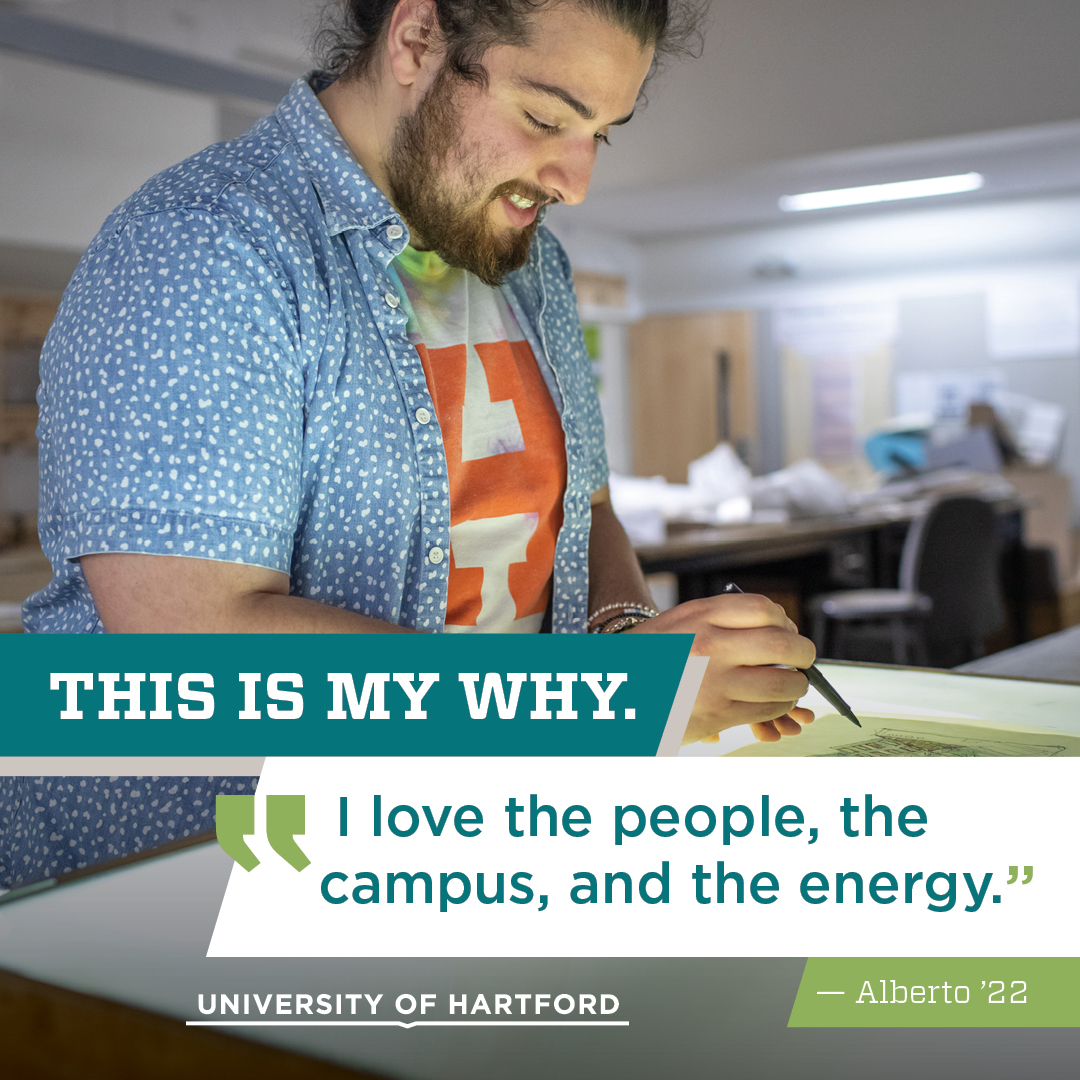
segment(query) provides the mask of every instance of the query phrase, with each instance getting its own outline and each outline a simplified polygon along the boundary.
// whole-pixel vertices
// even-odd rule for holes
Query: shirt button
[[[421,407],[416,410],[415,417],[418,423],[422,425],[427,425],[432,420],[432,415],[430,411],[423,407]]]
[[[388,239],[393,240],[399,239],[403,234],[403,228],[398,225],[390,225],[387,229],[386,234]]]
[[[429,562],[435,565],[440,564],[444,558],[444,553],[442,548],[436,546],[430,549],[428,556]]]
[[[391,308],[396,309],[400,303],[399,297],[394,293],[388,291],[384,296],[384,300]]]

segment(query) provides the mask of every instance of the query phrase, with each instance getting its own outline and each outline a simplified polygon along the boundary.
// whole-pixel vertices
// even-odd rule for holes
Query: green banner
[[[4,693],[0,710],[0,756],[75,755],[203,755],[328,756],[413,755],[650,756],[656,753],[693,639],[685,635],[1,635],[0,658]]]
[[[1030,958],[931,958],[809,958],[787,1026],[830,1028],[963,1028],[1080,1027],[1080,957]]]

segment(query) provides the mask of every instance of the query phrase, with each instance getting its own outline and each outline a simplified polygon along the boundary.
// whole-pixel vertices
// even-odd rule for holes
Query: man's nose
[[[560,146],[558,154],[545,164],[539,174],[540,185],[564,204],[577,205],[585,199],[596,157],[596,145],[594,139],[567,141]]]

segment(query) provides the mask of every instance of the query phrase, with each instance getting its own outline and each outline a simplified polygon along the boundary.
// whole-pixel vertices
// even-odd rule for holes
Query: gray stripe
[[[185,90],[214,95],[224,95],[277,103],[289,92],[290,82],[250,72],[232,66],[120,38],[75,26],[11,11],[0,6],[0,48]]]

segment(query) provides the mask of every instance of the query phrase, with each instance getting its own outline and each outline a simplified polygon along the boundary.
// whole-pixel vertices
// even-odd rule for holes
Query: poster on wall
[[[830,467],[851,467],[861,460],[862,441],[880,423],[890,417],[891,346],[897,331],[898,307],[894,300],[839,301],[785,306],[775,309],[775,331],[782,353],[785,453],[788,464],[810,457]]]
[[[1007,386],[1003,370],[990,368],[971,370],[898,372],[896,379],[896,411],[898,415],[929,414],[935,422],[961,422],[966,424],[969,406],[976,403],[992,402]]]

